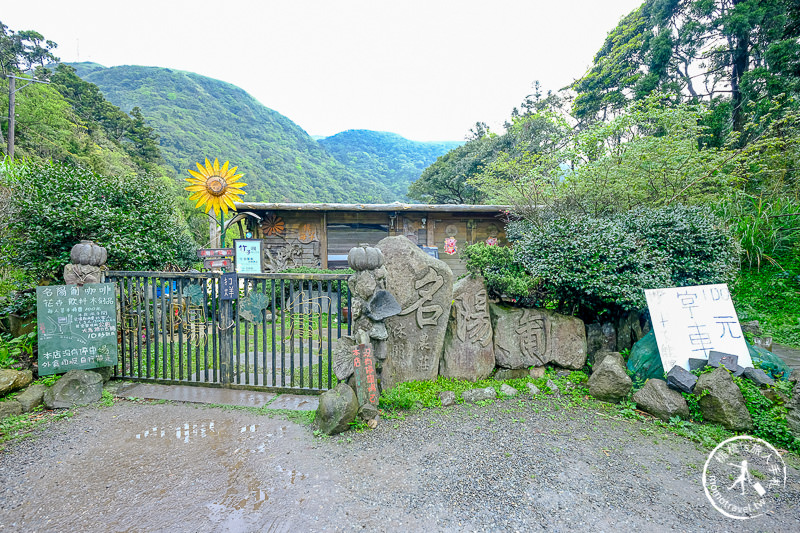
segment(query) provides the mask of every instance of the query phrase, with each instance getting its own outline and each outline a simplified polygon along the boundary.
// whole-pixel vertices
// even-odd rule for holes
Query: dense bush
[[[644,289],[699,284],[729,282],[735,269],[735,248],[721,224],[704,209],[675,206],[655,209],[642,209],[605,218],[573,215],[550,220],[537,225],[522,221],[509,224],[508,237],[513,243],[513,250],[493,249],[482,244],[471,246],[465,252],[468,268],[485,276],[490,291],[512,297],[525,305],[550,306],[590,321],[607,314],[615,315],[645,307]]]
[[[5,215],[7,219],[2,242],[2,261],[7,269],[19,268],[35,279],[46,277],[60,279],[63,266],[68,262],[71,247],[83,239],[91,239],[108,249],[108,266],[113,269],[148,270],[158,269],[169,263],[186,266],[196,259],[194,243],[186,230],[185,223],[176,217],[168,185],[159,178],[148,176],[118,177],[101,175],[85,169],[56,163],[6,163],[0,169],[0,182],[4,182],[11,191]]]

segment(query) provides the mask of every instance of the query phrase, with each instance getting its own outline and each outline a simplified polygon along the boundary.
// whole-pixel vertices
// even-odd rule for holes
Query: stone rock
[[[488,377],[495,366],[492,326],[488,306],[488,298],[483,278],[470,276],[460,280],[454,285],[451,312],[445,336],[443,353],[439,366],[439,374],[444,377],[476,381]]]
[[[363,300],[367,301],[372,297],[377,287],[377,282],[372,272],[366,271],[357,272],[348,282],[348,286],[352,286],[352,292]]]
[[[729,369],[734,377],[740,377],[744,376],[745,368],[737,364],[733,369]]]
[[[749,333],[756,337],[761,337],[763,333],[758,320],[754,320],[752,321],[740,323],[741,329],[743,333]]]
[[[496,304],[490,304],[490,311],[494,333],[494,349],[497,366],[505,368],[524,368],[552,363],[562,367],[577,370],[583,367],[587,358],[587,350],[585,326],[579,318],[565,316],[542,309],[527,309],[513,308]]]
[[[730,370],[734,370],[738,364],[738,356],[736,355],[726,353],[713,350],[709,352],[708,365],[714,368],[717,368],[723,365]]]
[[[667,385],[671,388],[680,392],[692,393],[693,392],[697,382],[697,377],[679,365],[674,365],[667,375]]]
[[[560,390],[557,384],[552,381],[552,380],[548,379],[546,383],[546,385],[550,391],[554,394],[559,394]]]
[[[593,367],[596,367],[600,365],[605,357],[610,354],[614,353],[622,357],[620,353],[618,352],[605,351],[601,351],[594,354],[594,362]]]
[[[447,264],[426,254],[409,240],[402,236],[383,238],[377,245],[384,255],[387,274],[385,281],[387,290],[393,295],[401,310],[398,314],[385,319],[389,337],[387,341],[387,357],[383,363],[381,379],[384,390],[390,389],[397,383],[413,380],[433,380],[437,377],[452,301],[453,274]]]
[[[541,392],[540,390],[535,384],[531,383],[526,384],[530,394],[533,395],[539,394]]]
[[[700,375],[693,393],[698,397],[698,404],[704,420],[719,423],[728,429],[735,431],[747,431],[753,429],[752,419],[746,407],[744,399],[739,389],[735,384],[729,372],[723,368],[718,368],[712,372]]]
[[[590,357],[598,352],[604,351],[607,352],[612,352],[616,351],[616,331],[614,325],[609,322],[604,323],[594,323],[586,325],[587,347],[587,353]]]
[[[680,393],[670,389],[665,381],[657,379],[649,379],[641,389],[634,394],[632,398],[639,408],[665,421],[669,421],[671,417],[678,416],[684,419],[689,419],[689,411],[687,402]]]
[[[639,312],[636,311],[628,313],[620,318],[617,328],[617,336],[616,351],[626,350],[630,350],[636,342],[641,339],[643,335],[642,330],[640,325]]]
[[[14,416],[19,415],[23,413],[23,408],[19,401],[14,399],[0,402],[0,420],[10,416]]]
[[[506,396],[512,397],[517,395],[519,391],[515,388],[505,383],[503,383],[500,388],[500,393]]]
[[[704,368],[708,365],[708,361],[705,359],[693,358],[689,358],[688,361],[689,366],[689,370],[692,371],[699,370]]]
[[[378,408],[370,403],[366,403],[360,407],[358,411],[358,415],[362,420],[367,421],[374,420],[378,418],[379,412]]]
[[[611,353],[605,357],[600,365],[596,366],[588,381],[589,391],[592,396],[603,401],[612,402],[617,402],[626,397],[632,387],[632,382],[626,371],[625,363],[623,359],[619,354]]]
[[[30,412],[43,403],[43,397],[47,387],[43,384],[37,383],[30,386],[16,397],[16,400],[21,404],[23,412]]]
[[[115,366],[109,366],[105,367],[100,367],[89,370],[100,375],[104,383],[108,382],[114,374],[115,370]]]
[[[501,368],[497,370],[494,376],[494,380],[498,380],[519,379],[528,377],[530,374],[528,370],[523,368],[521,369],[507,369]]]
[[[403,311],[400,304],[390,292],[386,290],[378,290],[374,295],[367,303],[365,309],[365,314],[371,319],[375,321],[381,321],[399,314]]]
[[[32,370],[0,369],[0,396],[2,396],[25,387],[33,381]]]
[[[440,400],[443,407],[451,406],[455,404],[455,391],[441,391],[438,396]]]
[[[351,387],[345,383],[340,383],[333,389],[328,390],[320,396],[316,419],[320,431],[327,435],[332,435],[340,433],[349,429],[350,423],[354,421],[359,410],[358,404],[355,393]]]
[[[100,266],[87,265],[68,263],[70,264],[65,265],[63,275],[65,284],[70,285],[94,283],[100,283],[102,280],[102,272]]]
[[[345,381],[354,373],[353,360],[353,349],[357,346],[357,342],[354,336],[343,335],[340,339],[337,340],[332,351],[332,368],[335,375],[340,381]]]
[[[533,379],[538,379],[544,377],[546,368],[543,366],[535,366],[537,367],[532,367],[529,372],[530,377]]]
[[[760,391],[763,396],[772,402],[779,405],[784,405],[788,403],[788,398],[782,393],[773,389],[765,389]]]
[[[787,422],[789,429],[796,438],[800,438],[800,384],[796,384],[792,392],[792,400],[786,404],[787,410]]]
[[[382,322],[375,322],[369,332],[369,337],[376,340],[384,340],[388,339],[388,332],[384,323]]]
[[[59,408],[68,408],[85,405],[99,401],[102,395],[103,383],[102,377],[98,373],[84,370],[71,370],[65,374],[51,387],[46,390],[43,399],[45,406],[50,409]]]
[[[462,398],[464,402],[471,403],[475,403],[479,401],[487,400],[491,399],[495,399],[497,395],[496,390],[492,387],[488,387],[484,389],[472,389],[462,392]]]

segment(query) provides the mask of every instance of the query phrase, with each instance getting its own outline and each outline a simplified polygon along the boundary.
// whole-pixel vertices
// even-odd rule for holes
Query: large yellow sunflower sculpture
[[[216,158],[212,165],[206,157],[205,166],[196,163],[199,173],[188,168],[188,172],[194,177],[185,179],[191,184],[184,188],[191,193],[189,200],[197,200],[196,207],[201,208],[205,205],[205,213],[212,209],[217,216],[221,213],[227,214],[229,208],[235,210],[234,203],[241,200],[240,196],[246,194],[241,189],[247,184],[239,181],[243,174],[236,174],[237,167],[230,168],[227,160],[221,168]]]

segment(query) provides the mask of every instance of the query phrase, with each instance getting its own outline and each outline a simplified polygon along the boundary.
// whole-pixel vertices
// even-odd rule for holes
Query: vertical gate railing
[[[329,389],[337,384],[332,368],[332,347],[339,337],[351,333],[350,300],[346,274],[239,274],[239,297],[231,302],[219,300],[220,274],[111,271],[106,274],[107,281],[117,283],[119,346],[119,360],[115,376],[126,379],[187,384],[213,384],[236,388],[260,388],[315,392]]]

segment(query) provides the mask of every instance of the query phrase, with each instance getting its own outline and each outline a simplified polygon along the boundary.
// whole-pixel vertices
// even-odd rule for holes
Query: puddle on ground
[[[147,428],[135,434],[131,440],[160,439],[164,439],[173,440],[187,444],[199,439],[203,439],[207,437],[217,437],[230,435],[231,431],[229,428],[230,424],[226,422],[220,423],[211,419],[210,421],[195,423],[185,423],[181,425],[175,425],[158,427],[158,426]],[[258,425],[246,425],[238,428],[238,434],[252,433],[256,432]]]

